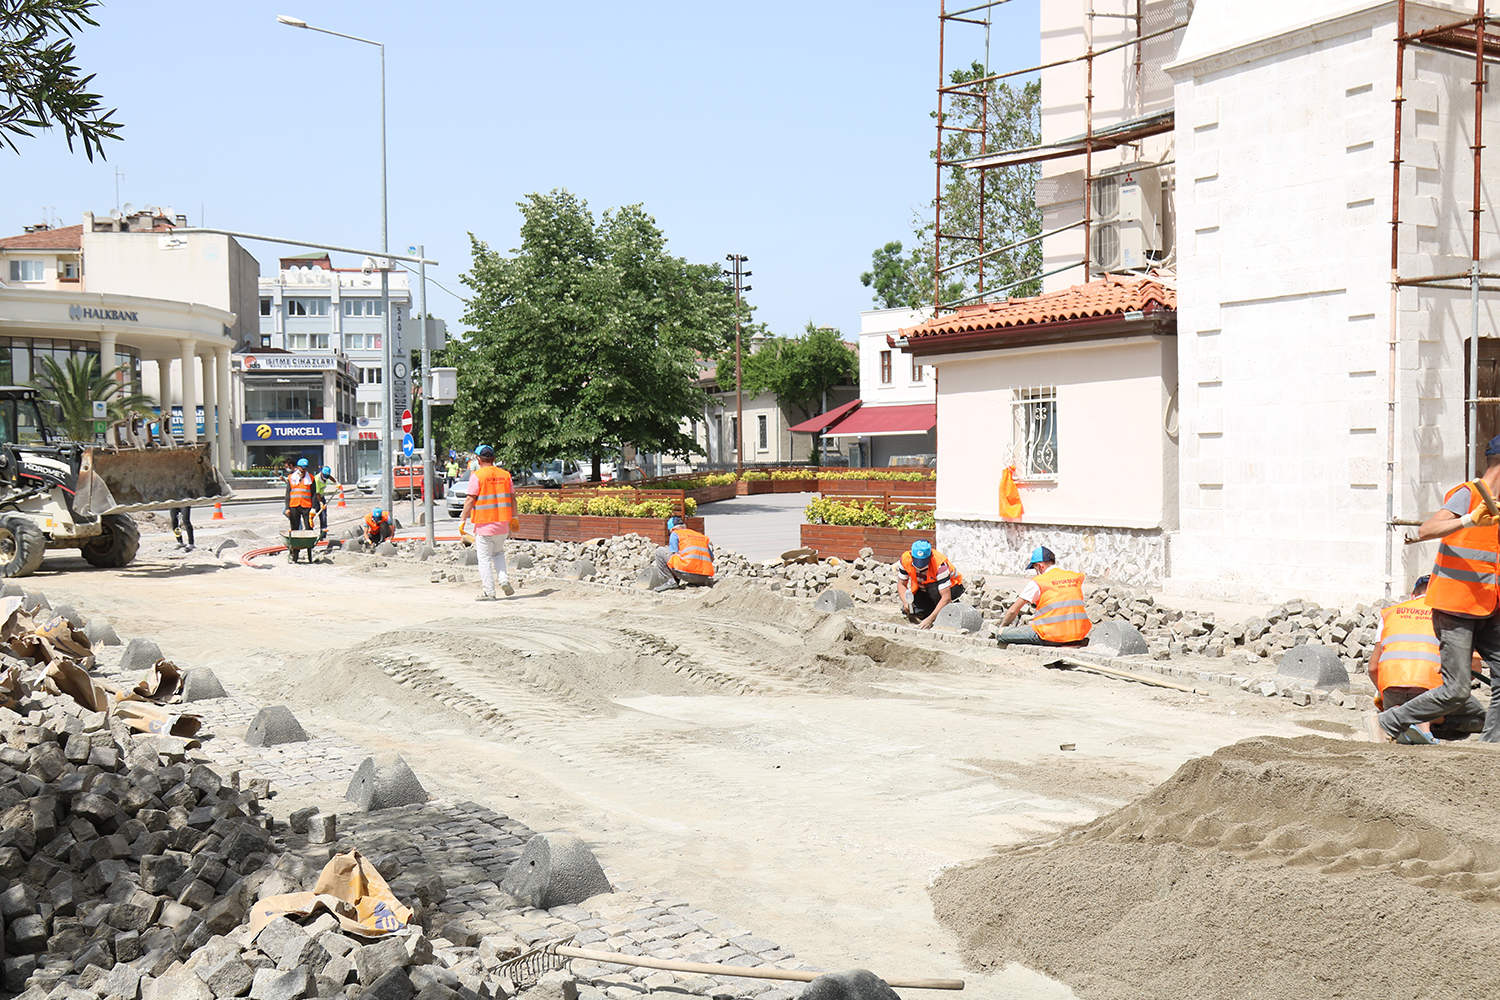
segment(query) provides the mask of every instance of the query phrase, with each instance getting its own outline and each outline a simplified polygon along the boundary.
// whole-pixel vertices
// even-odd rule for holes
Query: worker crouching
[[[1084,574],[1064,570],[1056,566],[1056,555],[1046,546],[1037,546],[1032,553],[1027,567],[1037,575],[1023,587],[1019,596],[1003,617],[998,641],[1001,645],[1016,644],[1055,646],[1079,644],[1088,636],[1092,624],[1087,612],[1083,594]],[[1028,604],[1036,608],[1028,626],[1010,627]]]
[[[943,608],[964,594],[963,577],[944,554],[934,550],[931,544],[924,540],[917,540],[894,567],[897,580],[897,587],[904,614],[920,629],[930,629]]]
[[[1382,634],[1370,656],[1368,674],[1377,691],[1376,709],[1393,709],[1442,686],[1440,646],[1433,624],[1433,613],[1425,599],[1430,577],[1424,576],[1416,581],[1412,598],[1382,610]],[[1413,724],[1397,737],[1397,742],[1412,744],[1436,743],[1440,739],[1462,739],[1480,727],[1476,724],[1484,717],[1485,707],[1471,693],[1460,711]],[[1471,659],[1471,670],[1478,659],[1477,655]]]
[[[714,555],[711,543],[706,535],[687,527],[685,519],[675,515],[667,519],[668,545],[655,550],[654,567],[664,581],[653,588],[655,592],[661,592],[681,586],[710,586],[714,575]]]
[[[363,524],[363,537],[366,544],[373,546],[385,541],[393,539],[394,531],[390,516],[378,507],[365,517]]]

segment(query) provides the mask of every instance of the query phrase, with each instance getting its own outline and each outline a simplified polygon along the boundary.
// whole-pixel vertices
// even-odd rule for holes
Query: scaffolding
[[[989,37],[992,11],[1011,0],[991,0],[949,12],[945,0],[939,0],[939,78],[937,92],[936,186],[934,204],[934,243],[933,306],[935,314],[1006,292],[1018,286],[1081,267],[1088,281],[1091,271],[1094,171],[1094,153],[1137,143],[1148,136],[1172,132],[1176,119],[1172,110],[1143,115],[1143,43],[1168,35],[1187,27],[1185,21],[1154,32],[1145,32],[1145,0],[1125,0],[1134,11],[1116,12],[1095,11],[1094,0],[1087,0],[1084,53],[1026,68],[991,74],[989,70]],[[1075,156],[1083,157],[1083,219],[994,249],[987,249],[986,171]],[[1081,135],[1053,143],[997,152],[989,152],[989,84],[1075,63],[1085,63],[1085,130]],[[1082,259],[987,290],[983,266],[989,259],[1077,228],[1084,229]],[[1133,47],[1136,117],[1096,130],[1094,126],[1094,64],[1097,57]],[[957,168],[979,171],[977,227],[971,234],[944,229],[943,206],[944,170]],[[982,27],[985,35],[985,76],[959,83],[948,82],[947,37],[950,24]],[[942,278],[946,272],[977,266],[976,293],[942,303]],[[1126,41],[1096,49],[1094,45],[1095,18],[1117,18],[1133,22],[1134,35]],[[952,158],[945,157],[945,132],[977,134],[981,152],[977,155]],[[946,98],[965,97],[977,102],[979,111],[974,124],[949,124],[944,107]],[[944,265],[945,242],[966,244],[973,255]]]
[[[1469,291],[1470,319],[1466,381],[1466,465],[1477,476],[1483,473],[1479,428],[1479,407],[1500,405],[1500,397],[1481,397],[1479,382],[1479,307],[1480,293],[1500,291],[1500,286],[1485,283],[1500,279],[1500,274],[1481,270],[1481,218],[1486,209],[1482,187],[1483,116],[1488,64],[1500,63],[1500,35],[1488,30],[1500,21],[1486,12],[1485,0],[1476,0],[1474,16],[1413,32],[1407,32],[1408,0],[1397,0],[1390,265],[1391,281],[1388,357],[1386,496],[1387,541],[1386,556],[1387,597],[1392,593],[1395,549],[1401,528],[1414,522],[1398,520],[1395,512],[1398,387],[1398,346],[1401,332],[1398,295],[1402,288],[1452,290]],[[1460,273],[1402,276],[1400,252],[1402,153],[1405,72],[1409,47],[1473,60],[1472,198],[1469,269]]]

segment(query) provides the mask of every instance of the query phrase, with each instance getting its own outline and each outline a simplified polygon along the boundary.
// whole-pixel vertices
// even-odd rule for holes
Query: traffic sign
[[[402,449],[404,454],[407,458],[411,457],[414,451],[414,440],[412,434],[408,433],[404,435],[402,442]]]
[[[414,422],[412,412],[408,409],[403,411],[402,416],[402,429],[408,435],[412,433]]]

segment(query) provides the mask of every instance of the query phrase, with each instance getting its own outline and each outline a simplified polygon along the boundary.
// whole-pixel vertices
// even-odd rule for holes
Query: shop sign
[[[340,367],[338,358],[330,354],[281,354],[259,355],[246,354],[239,358],[240,367],[245,371],[272,370],[336,370]]]
[[[135,322],[139,322],[137,311],[95,308],[81,305],[70,305],[68,308],[69,318],[73,320],[97,320]]]
[[[338,435],[338,426],[336,422],[299,422],[293,423],[247,422],[242,424],[242,440],[249,442],[315,441],[336,440]]]

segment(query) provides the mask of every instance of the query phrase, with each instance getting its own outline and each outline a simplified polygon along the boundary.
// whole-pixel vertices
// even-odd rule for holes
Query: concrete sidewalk
[[[705,520],[705,531],[714,545],[730,549],[756,561],[778,558],[783,552],[800,547],[800,526],[803,522],[803,510],[816,493],[795,493],[791,494],[767,494],[735,498],[702,505],[698,510]]]

